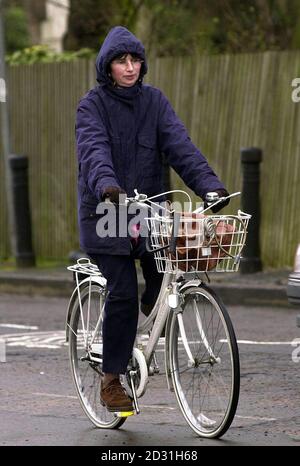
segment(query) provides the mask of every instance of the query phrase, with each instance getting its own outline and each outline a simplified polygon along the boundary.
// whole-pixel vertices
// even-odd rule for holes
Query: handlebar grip
[[[215,202],[219,201],[220,197],[218,193],[216,192],[208,192],[205,197],[205,202],[209,205]]]

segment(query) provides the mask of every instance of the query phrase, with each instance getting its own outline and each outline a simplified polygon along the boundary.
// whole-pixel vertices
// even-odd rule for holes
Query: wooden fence
[[[230,191],[239,190],[241,186],[240,148],[254,146],[263,149],[263,161],[261,165],[261,205],[262,209],[261,240],[262,259],[265,267],[278,267],[291,266],[296,246],[300,239],[300,218],[298,204],[300,197],[300,104],[294,103],[291,98],[293,78],[300,77],[300,52],[267,52],[258,54],[252,54],[153,59],[149,63],[149,70],[146,81],[162,89],[187,127],[194,143],[199,147]],[[77,172],[74,127],[75,110],[79,99],[95,82],[94,63],[84,60],[79,62],[10,67],[8,81],[13,152],[29,156],[30,195],[35,251],[38,257],[56,259],[65,258],[71,250],[78,248],[76,189]],[[0,258],[9,255],[9,246],[5,200],[3,161],[1,156],[0,163],[1,176],[0,197]],[[183,183],[172,171],[172,187],[183,188]],[[234,200],[227,212],[239,207],[238,201]]]

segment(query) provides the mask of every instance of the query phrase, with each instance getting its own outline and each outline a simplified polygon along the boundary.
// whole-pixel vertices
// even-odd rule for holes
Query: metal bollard
[[[31,219],[29,203],[28,182],[28,157],[19,155],[11,154],[9,158],[10,168],[11,166],[12,186],[13,208],[14,209],[16,245],[15,247],[16,263],[17,267],[30,267],[35,265],[35,258],[32,247]]]
[[[248,234],[246,244],[243,250],[240,269],[241,273],[247,274],[257,272],[262,270],[262,264],[260,256],[260,240],[259,236],[260,230],[260,200],[259,196],[260,180],[260,167],[259,165],[262,160],[262,151],[258,148],[245,148],[241,149],[241,157],[243,176],[242,199],[241,199],[243,211],[252,215],[251,219],[248,226]]]

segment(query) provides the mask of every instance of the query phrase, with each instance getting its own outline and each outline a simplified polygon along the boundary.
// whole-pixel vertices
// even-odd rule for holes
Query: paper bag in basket
[[[218,219],[213,219],[212,222],[217,236],[218,242],[215,239],[211,239],[207,233],[205,226],[205,221],[208,217],[203,214],[199,214],[183,212],[181,216],[177,242],[176,245],[177,257],[170,253],[172,260],[177,259],[179,270],[188,271],[192,268],[199,271],[208,271],[214,269],[222,258],[225,257],[230,248],[234,231],[234,227],[230,224]],[[221,245],[224,250],[220,249],[218,243]]]

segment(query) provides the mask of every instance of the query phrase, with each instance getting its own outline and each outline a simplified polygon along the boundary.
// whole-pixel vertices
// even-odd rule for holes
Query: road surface
[[[150,379],[148,391],[140,400],[141,414],[128,419],[118,431],[99,430],[93,427],[82,411],[73,389],[68,359],[68,350],[64,336],[64,322],[68,299],[59,298],[1,295],[0,300],[0,337],[2,341],[2,352],[0,358],[7,361],[0,363],[1,376],[0,391],[0,414],[1,422],[0,445],[49,445],[134,446],[188,446],[195,447],[205,445],[300,445],[300,329],[296,327],[296,315],[300,312],[292,308],[248,307],[229,307],[239,344],[241,364],[241,394],[236,416],[231,427],[221,440],[209,440],[198,438],[188,427],[176,405],[174,394],[168,391],[163,374]],[[3,339],[5,343],[5,354],[3,354]]]

